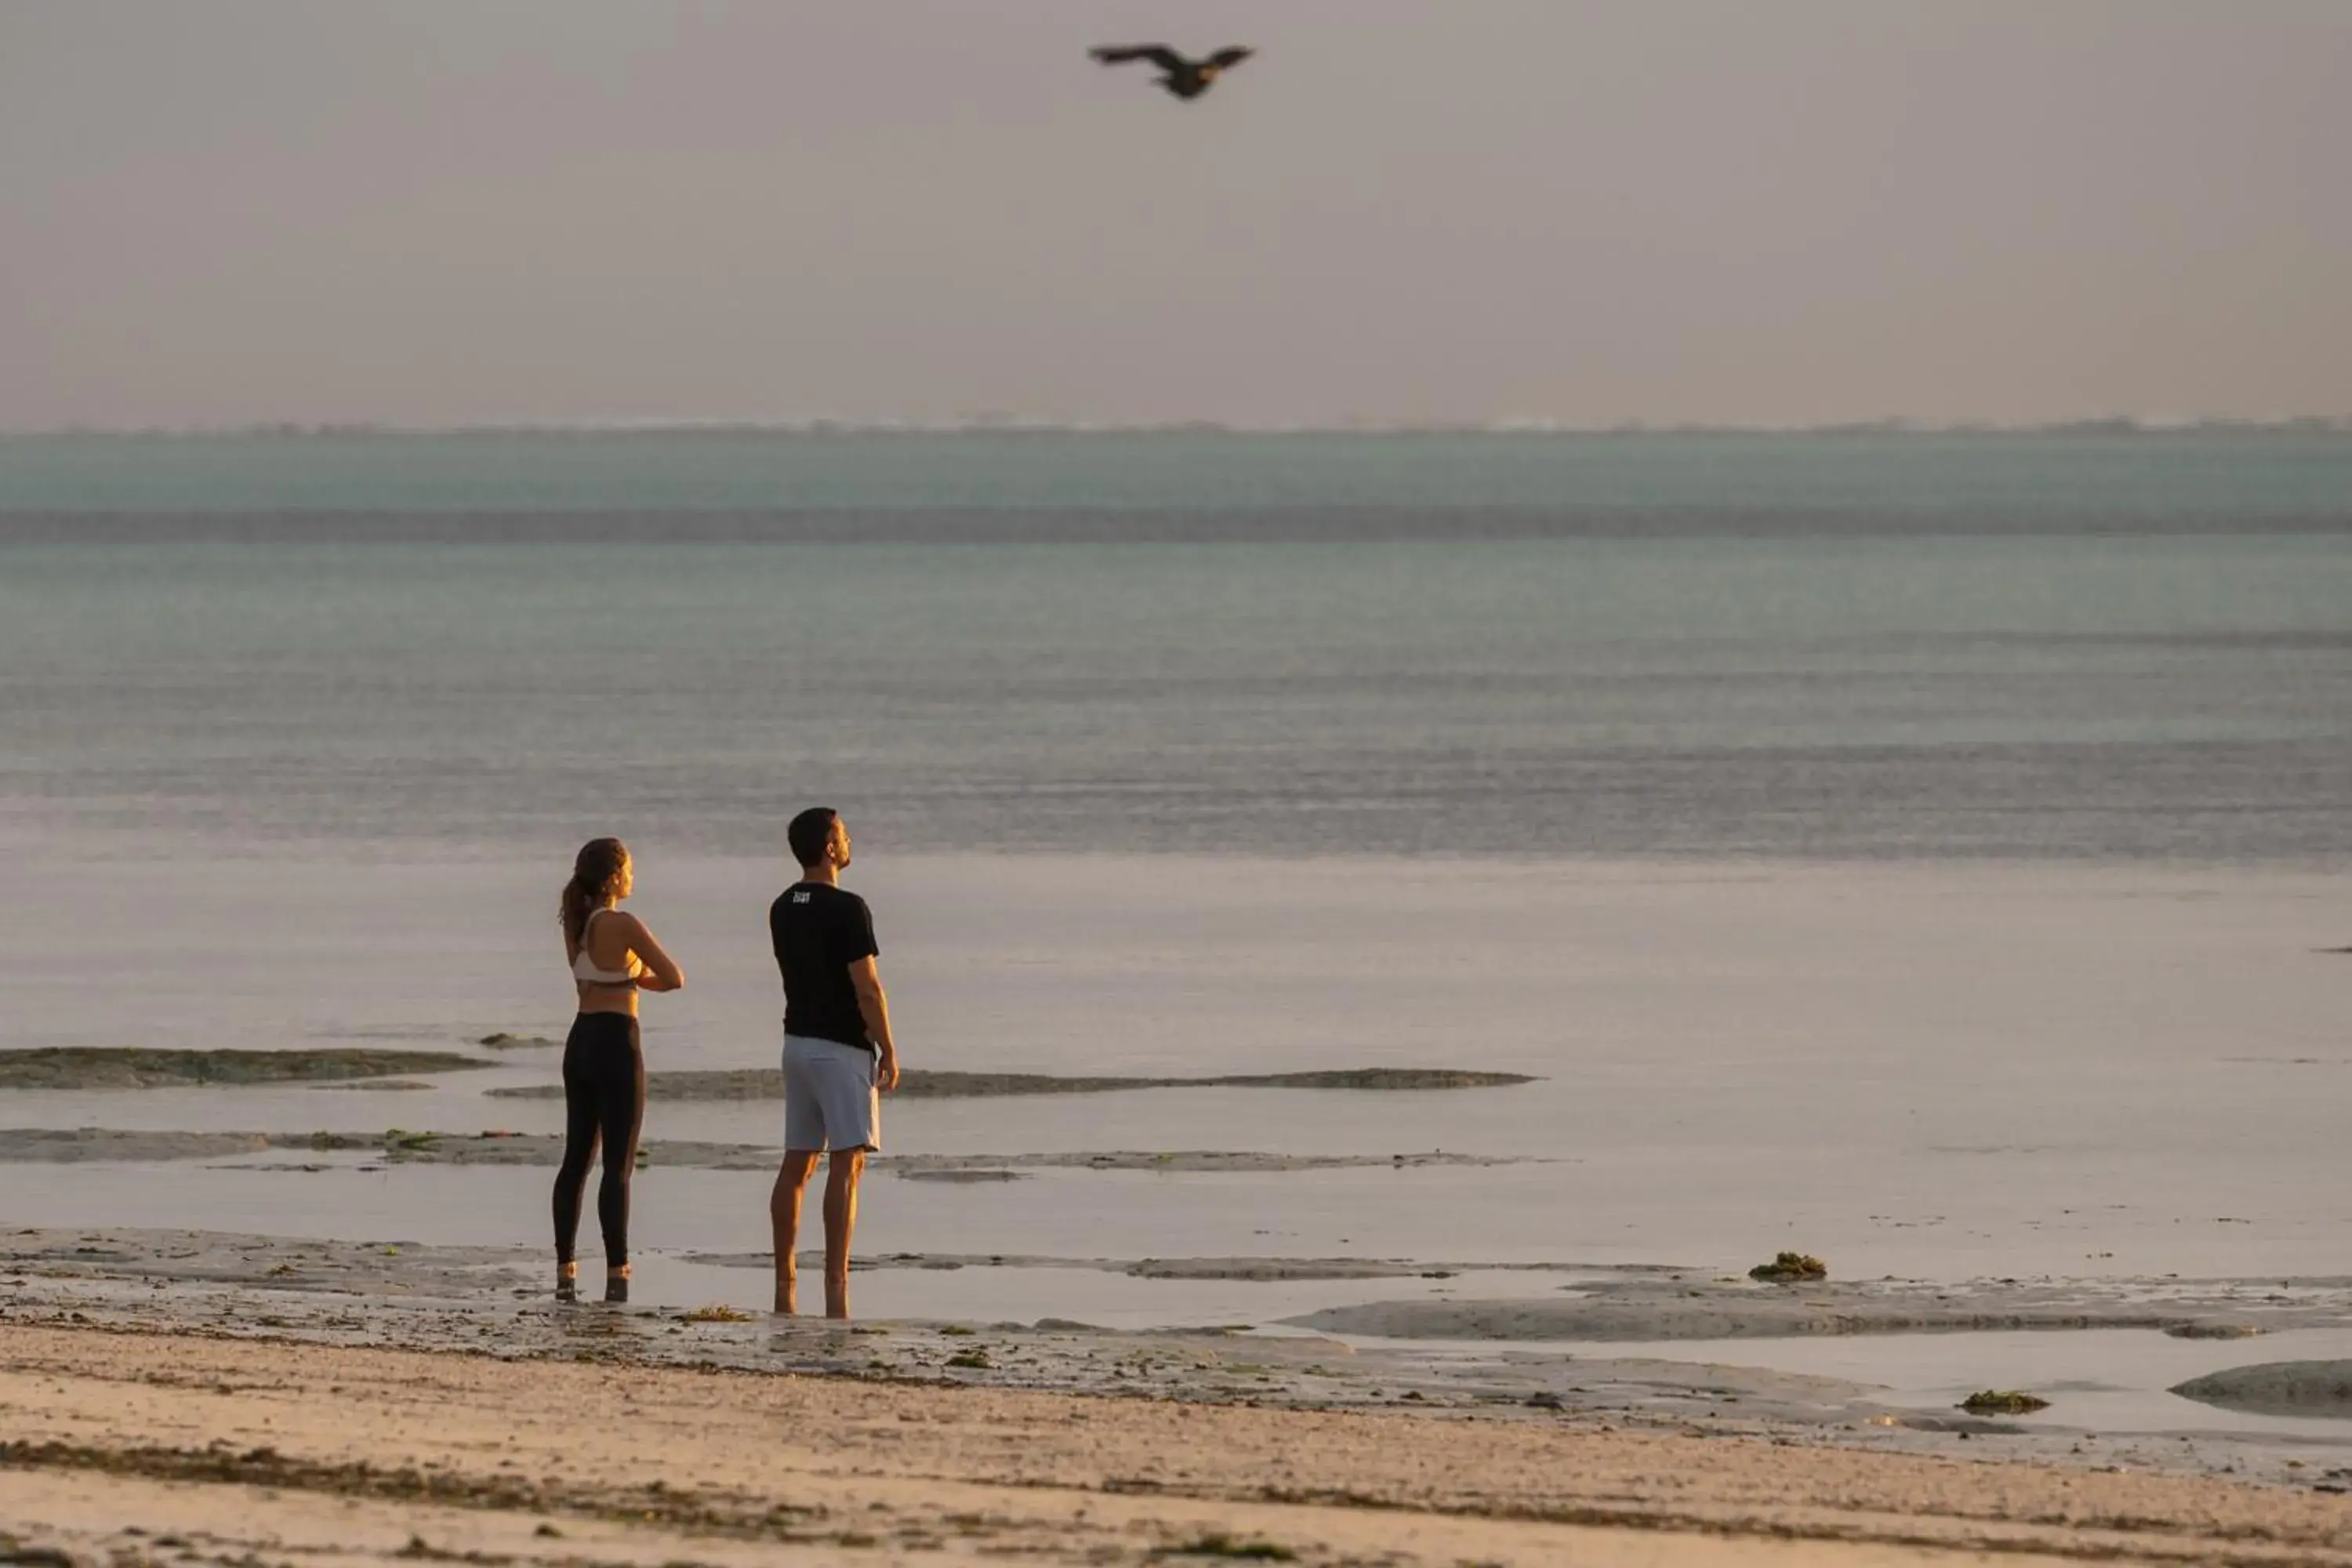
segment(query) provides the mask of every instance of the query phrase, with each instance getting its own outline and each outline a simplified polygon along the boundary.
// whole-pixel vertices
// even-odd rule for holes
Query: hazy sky
[[[646,0],[0,0],[0,427],[364,420],[426,424],[587,419],[951,418],[987,411],[1085,421],[1561,419],[1795,423],[1902,415],[1941,420],[2352,412],[2352,0],[793,0],[690,5]],[[1083,57],[1091,42],[1162,38],[1195,49],[1247,41],[1264,52],[1192,106]]]

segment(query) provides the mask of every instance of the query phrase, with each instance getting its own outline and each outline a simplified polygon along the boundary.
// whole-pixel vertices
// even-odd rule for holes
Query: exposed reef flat
[[[1472,1300],[1395,1300],[1332,1307],[1285,1321],[1318,1331],[1387,1339],[1429,1341],[1621,1342],[2025,1331],[2157,1330],[2195,1338],[2224,1338],[2286,1328],[2352,1325],[2352,1300],[2336,1283],[2281,1290],[2263,1284],[2163,1282],[2165,1287],[2006,1281],[1943,1285],[1895,1280],[1795,1287],[1729,1279],[1628,1279],[1578,1282],[1564,1298]]]
[[[393,1129],[380,1134],[0,1128],[0,1162],[43,1163],[215,1161],[297,1153],[363,1155],[395,1163],[553,1166],[562,1161],[562,1137],[493,1130],[471,1134]],[[1468,1155],[1434,1151],[1385,1155],[1300,1155],[1252,1151],[1097,1151],[965,1155],[917,1154],[873,1156],[869,1166],[912,1179],[991,1181],[1040,1169],[1145,1171],[1169,1173],[1257,1173],[1444,1166],[1480,1167],[1535,1162],[1520,1157]],[[656,1140],[641,1145],[646,1164],[670,1168],[718,1170],[772,1170],[780,1151],[772,1145]],[[323,1169],[310,1164],[285,1164],[289,1170]]]
[[[450,1052],[338,1047],[273,1050],[227,1049],[205,1050],[133,1047],[45,1047],[0,1051],[0,1088],[79,1089],[140,1089],[163,1086],[274,1084],[382,1079],[482,1068],[490,1065],[480,1058]]]
[[[221,1159],[296,1150],[327,1152],[379,1148],[381,1141],[340,1133],[289,1134],[92,1129],[15,1128],[0,1130],[0,1161],[39,1163],[146,1163]]]
[[[2179,1384],[2170,1392],[2217,1407],[2265,1415],[2340,1418],[2352,1417],[2352,1360],[2273,1363],[2231,1368]]]
[[[1526,1156],[1486,1156],[1435,1151],[1382,1155],[1307,1155],[1254,1151],[1091,1151],[1000,1155],[876,1155],[868,1163],[880,1169],[919,1179],[1000,1169],[1022,1170],[1050,1169],[1140,1171],[1168,1173],[1266,1173],[1318,1170],[1444,1167],[1488,1167],[1548,1162]]]
[[[354,1297],[461,1297],[505,1290],[538,1276],[536,1257],[515,1248],[426,1246],[406,1241],[349,1242],[197,1231],[111,1229],[94,1231],[26,1230],[0,1237],[0,1268],[13,1274],[64,1279],[159,1281]],[[0,1302],[22,1302],[24,1297],[0,1294]]]
[[[1537,1081],[1528,1075],[1441,1068],[1364,1068],[1205,1077],[1097,1077],[907,1069],[895,1094],[901,1098],[972,1098],[1087,1093],[1151,1089],[1225,1087],[1391,1091],[1445,1090],[1510,1086]],[[782,1073],[761,1068],[662,1072],[648,1074],[648,1099],[666,1100],[763,1100],[782,1099]],[[493,1097],[555,1100],[563,1094],[560,1084],[493,1089]]]

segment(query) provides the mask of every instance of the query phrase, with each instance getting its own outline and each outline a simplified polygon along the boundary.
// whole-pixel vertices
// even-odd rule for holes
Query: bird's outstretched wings
[[[1093,58],[1105,65],[1115,65],[1147,59],[1162,69],[1172,72],[1182,69],[1187,64],[1183,58],[1165,45],[1151,44],[1134,46],[1108,46],[1096,47],[1089,51]]]
[[[1233,67],[1252,57],[1254,50],[1244,47],[1229,47],[1211,55],[1205,62],[1207,66],[1220,71]]]

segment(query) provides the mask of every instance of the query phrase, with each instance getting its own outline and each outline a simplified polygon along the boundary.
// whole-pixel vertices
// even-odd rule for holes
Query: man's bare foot
[[[781,1279],[776,1282],[773,1312],[780,1315],[791,1315],[796,1313],[796,1279]]]

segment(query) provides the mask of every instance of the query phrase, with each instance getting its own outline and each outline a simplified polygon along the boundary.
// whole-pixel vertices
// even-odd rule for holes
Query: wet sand
[[[1952,1552],[1996,1551],[2010,1561],[2105,1559],[2216,1564],[2352,1563],[2352,1500],[2219,1480],[1830,1449],[1758,1436],[1629,1430],[1531,1408],[1443,1413],[1286,1410],[958,1384],[955,1371],[927,1376],[845,1373],[864,1336],[807,1325],[772,1332],[766,1375],[644,1363],[630,1353],[630,1319],[589,1309],[562,1315],[556,1348],[534,1354],[429,1352],[0,1322],[0,1514],[11,1520],[0,1546],[16,1563],[241,1563],[254,1552],[333,1563],[467,1559],[513,1564],[761,1561],[789,1542],[797,1560],[1145,1563],[1240,1558],[1313,1563],[1812,1563],[1861,1565],[1939,1562]]]
[[[100,1326],[139,1333],[267,1336],[352,1348],[484,1351],[513,1359],[593,1355],[632,1365],[799,1373],[1303,1409],[1538,1413],[1562,1422],[1938,1455],[1975,1439],[2006,1458],[2271,1481],[2294,1489],[2338,1489],[2352,1479],[2352,1426],[2340,1419],[2268,1420],[2222,1413],[2336,1418],[2344,1414],[2344,1362],[2297,1359],[2341,1340],[2352,1317],[2352,1282],[2113,1281],[1924,1286],[1895,1281],[1821,1288],[1838,1302],[1835,1325],[1792,1331],[1786,1289],[1669,1268],[1272,1258],[1095,1258],[924,1253],[863,1256],[857,1269],[940,1282],[925,1299],[951,1311],[997,1298],[1003,1270],[1037,1270],[1049,1295],[1081,1296],[1080,1279],[1125,1275],[1138,1290],[1182,1292],[1214,1280],[1235,1317],[1187,1327],[1113,1328],[1069,1319],[909,1318],[861,1323],[847,1335],[747,1310],[766,1298],[765,1253],[640,1258],[639,1306],[583,1312],[549,1300],[544,1255],[533,1248],[120,1229],[17,1231],[0,1237],[0,1323]],[[1518,1302],[1367,1300],[1381,1313],[1549,1309],[1556,1300],[1608,1303],[1621,1335],[1570,1345],[1377,1337],[1320,1330],[1331,1309],[1294,1316],[1298,1291],[1446,1291],[1457,1272],[1488,1289],[1515,1278],[1529,1294]],[[1862,1368],[1900,1366],[1908,1343],[1942,1369],[1976,1355],[1958,1341],[1996,1347],[1979,1365],[2040,1368],[2030,1379],[1995,1373],[1997,1385],[2050,1394],[2053,1406],[2023,1420],[1957,1410],[1959,1395],[1886,1386]],[[1773,1363],[1762,1346],[1813,1343],[1884,1346],[1836,1371]],[[2150,1327],[2222,1324],[2263,1333],[2234,1343],[2167,1339]],[[1998,1326],[1970,1332],[1922,1316],[1915,1301],[1932,1295],[1966,1322]],[[2152,1383],[2147,1350],[2116,1360],[2133,1325],[2166,1373]],[[1698,1312],[1723,1336],[1709,1343],[1675,1331]],[[2150,1394],[2135,1405],[2111,1379],[2119,1372]]]

